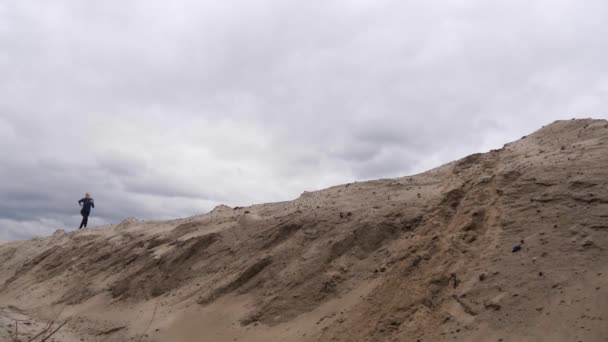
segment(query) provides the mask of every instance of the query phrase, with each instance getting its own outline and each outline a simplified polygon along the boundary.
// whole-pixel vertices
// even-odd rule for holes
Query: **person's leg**
[[[85,227],[85,221],[87,217],[87,215],[86,217],[83,213],[82,216],[83,217],[80,225],[79,228],[80,230],[84,225]]]
[[[88,215],[85,215],[83,218],[84,228],[88,227],[87,226],[88,220]]]

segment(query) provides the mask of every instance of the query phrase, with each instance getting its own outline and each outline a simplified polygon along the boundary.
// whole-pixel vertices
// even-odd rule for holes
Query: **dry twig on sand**
[[[67,324],[67,321],[64,322],[51,331],[52,328],[55,323],[55,321],[51,321],[46,327],[46,328],[33,337],[27,340],[29,341],[26,342],[33,342],[37,339],[41,337],[43,338],[39,341],[42,342],[46,341],[54,335],[66,324]],[[19,341],[16,337],[13,341]]]
[[[54,330],[48,335],[43,339],[39,342],[43,342],[46,341],[56,333],[66,324],[67,324],[67,321],[66,321],[61,324]]]
[[[37,338],[41,336],[50,330],[52,326],[54,323],[54,321],[52,321],[47,325],[48,326],[36,335],[28,340],[28,342],[32,342],[33,341]]]
[[[146,334],[153,322],[155,318],[158,306],[158,301],[155,305],[154,309],[153,314],[147,326],[143,332],[140,336],[138,342],[141,342],[143,338]]]
[[[14,342],[19,342],[18,335],[18,323],[19,322],[15,321],[15,331],[13,339]]]

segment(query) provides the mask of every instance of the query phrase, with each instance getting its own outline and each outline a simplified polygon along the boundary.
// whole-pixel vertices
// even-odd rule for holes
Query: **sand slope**
[[[240,208],[218,207],[208,214],[166,222],[141,222],[130,218],[118,225],[67,233],[59,231],[49,237],[0,245],[0,308],[5,310],[0,323],[0,340],[15,310],[36,322],[69,320],[61,340],[158,341],[608,341],[608,122],[604,120],[557,121],[529,136],[488,153],[474,155],[415,176],[347,184],[305,194],[293,201]]]

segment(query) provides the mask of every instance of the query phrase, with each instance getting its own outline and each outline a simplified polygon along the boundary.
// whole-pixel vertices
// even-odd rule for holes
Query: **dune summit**
[[[56,336],[59,341],[512,341],[608,341],[608,120],[557,121],[524,138],[488,153],[476,154],[415,176],[353,183],[304,194],[294,201],[235,208],[220,205],[208,214],[164,222],[141,221],[131,218],[117,225],[71,232],[58,231],[49,237],[0,244],[0,339],[7,340],[15,320],[20,319],[23,333],[33,337],[48,321],[68,322]]]

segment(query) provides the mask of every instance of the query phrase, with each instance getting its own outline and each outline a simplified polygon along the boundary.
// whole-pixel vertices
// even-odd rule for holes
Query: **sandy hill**
[[[71,232],[58,231],[49,237],[0,245],[0,339],[7,339],[16,319],[30,337],[49,321],[68,322],[55,337],[59,341],[516,341],[608,341],[608,120],[574,120],[555,122],[526,137],[485,154],[476,154],[415,176],[347,184],[304,194],[294,201],[235,208],[220,206],[205,215],[164,222],[142,222],[130,218],[117,225]]]

